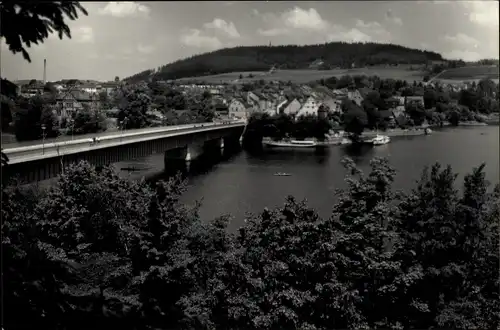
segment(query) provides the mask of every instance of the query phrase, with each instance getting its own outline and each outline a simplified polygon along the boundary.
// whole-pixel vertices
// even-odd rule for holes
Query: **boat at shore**
[[[314,141],[309,141],[291,140],[285,141],[287,140],[277,141],[267,140],[263,140],[262,142],[265,146],[270,147],[274,147],[295,148],[313,148],[317,146],[318,144]]]
[[[353,141],[351,139],[347,138],[342,138],[341,142],[340,140],[340,145],[349,145],[353,143]]]
[[[381,145],[388,144],[390,141],[390,137],[385,135],[378,135],[371,140],[371,144],[376,145]]]

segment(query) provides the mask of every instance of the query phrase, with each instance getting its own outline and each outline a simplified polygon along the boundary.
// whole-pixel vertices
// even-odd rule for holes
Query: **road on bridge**
[[[41,140],[21,141],[23,142],[2,143],[1,146],[3,149],[7,149],[37,145],[47,144],[64,142],[73,140],[77,140],[99,138],[121,134],[147,132],[153,132],[157,129],[158,130],[166,129],[164,128],[168,127],[176,128],[191,127],[194,125],[213,124],[211,123],[197,123],[195,124],[175,125],[155,127],[151,127],[139,129],[119,130],[106,131],[98,133],[94,133],[79,135],[61,135],[55,138],[47,138],[43,141]]]

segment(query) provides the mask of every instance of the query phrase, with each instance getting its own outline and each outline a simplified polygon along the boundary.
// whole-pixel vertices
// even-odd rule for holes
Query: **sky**
[[[115,76],[123,78],[147,69],[156,68],[182,58],[222,48],[244,45],[316,44],[332,41],[393,43],[413,48],[426,49],[441,53],[445,58],[472,61],[484,58],[499,58],[499,10],[497,1],[318,1],[290,2],[256,1],[230,2],[226,1],[146,2],[81,2],[89,14],[68,23],[72,37],[60,40],[56,34],[51,35],[43,44],[28,48],[32,63],[25,61],[20,53],[13,55],[1,39],[0,48],[0,75],[11,80],[43,78],[43,59],[47,59],[47,81],[65,79],[113,80]]]

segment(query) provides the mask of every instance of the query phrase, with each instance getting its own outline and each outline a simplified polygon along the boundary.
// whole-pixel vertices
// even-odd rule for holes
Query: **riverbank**
[[[379,134],[384,135],[391,137],[412,136],[417,136],[424,135],[426,134],[425,129],[426,128],[418,128],[402,129],[396,128],[398,129],[389,129],[385,131],[364,131],[361,135],[361,137],[374,137]]]
[[[452,127],[451,123],[447,122],[443,122],[442,126],[438,125],[434,125],[415,127],[410,128],[406,129],[397,128],[393,129],[389,129],[385,131],[381,131],[365,130],[361,135],[364,137],[373,137],[379,134],[385,135],[391,137],[417,136],[422,135],[426,135],[426,128],[435,129],[450,127]],[[490,125],[498,125],[499,122],[497,118],[496,120],[491,120],[487,122],[479,122],[475,121],[459,122],[458,125],[460,127],[482,127]]]

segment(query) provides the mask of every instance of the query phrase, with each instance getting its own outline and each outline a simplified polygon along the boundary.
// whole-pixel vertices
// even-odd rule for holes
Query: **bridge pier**
[[[223,151],[225,146],[223,138],[216,138],[218,139],[209,140],[205,142],[203,148],[205,153],[216,154],[220,155],[222,151]]]
[[[196,144],[191,144],[186,146],[180,147],[165,151],[164,161],[165,169],[175,168],[187,166],[186,167],[189,172],[189,170],[192,162],[199,158],[203,154],[204,150],[204,146]]]

